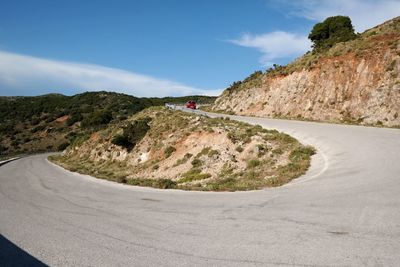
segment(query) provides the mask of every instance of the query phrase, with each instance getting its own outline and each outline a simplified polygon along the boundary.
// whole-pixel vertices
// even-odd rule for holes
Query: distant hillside
[[[301,119],[332,122],[340,122],[370,125],[400,127],[400,16],[357,35],[345,35],[347,41],[336,43],[326,42],[286,66],[276,65],[264,72],[259,71],[254,73],[243,81],[233,83],[231,87],[227,88],[214,104],[213,110],[235,114],[268,117]],[[312,32],[313,36],[321,37],[317,33]]]
[[[71,96],[67,96],[59,94],[51,94],[33,97],[0,97],[0,155],[6,155],[18,153],[26,153],[61,150],[77,138],[105,127],[110,124],[124,120],[128,117],[148,107],[162,105],[166,103],[183,103],[189,100],[193,100],[205,104],[214,102],[215,97],[197,96],[154,98],[139,98],[123,94],[108,92],[88,92]]]

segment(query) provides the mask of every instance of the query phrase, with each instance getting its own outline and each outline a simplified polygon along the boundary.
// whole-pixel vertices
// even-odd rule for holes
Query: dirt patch
[[[69,115],[65,115],[61,117],[60,117],[55,120],[57,123],[63,123],[67,121],[70,117]]]

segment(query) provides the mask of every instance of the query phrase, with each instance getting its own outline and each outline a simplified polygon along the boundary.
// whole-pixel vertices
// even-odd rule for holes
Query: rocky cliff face
[[[258,82],[253,81],[242,83],[239,87],[227,89],[217,100],[212,109],[244,115],[291,118],[335,122],[349,122],[363,124],[391,126],[400,126],[400,16],[363,33],[356,40],[338,44],[325,53],[317,55],[309,53],[283,68],[280,72],[264,73],[257,78]]]

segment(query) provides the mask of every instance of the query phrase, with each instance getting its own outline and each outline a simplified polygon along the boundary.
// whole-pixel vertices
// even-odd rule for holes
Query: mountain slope
[[[276,66],[264,73],[256,72],[242,82],[237,82],[227,89],[223,93],[215,102],[212,110],[238,114],[270,117],[302,119],[321,121],[354,123],[368,125],[380,125],[392,127],[400,127],[400,16],[362,33],[354,40],[337,44],[328,50],[320,53],[310,52],[286,66]]]

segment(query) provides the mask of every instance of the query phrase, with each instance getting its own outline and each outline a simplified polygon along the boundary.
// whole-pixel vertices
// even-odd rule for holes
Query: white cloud
[[[142,97],[167,96],[177,96],[197,94],[212,95],[217,95],[223,90],[204,90],[188,86],[175,82],[156,78],[120,69],[112,68],[96,65],[50,60],[7,52],[0,50],[0,95],[23,95],[35,90],[47,90],[51,92],[52,89],[62,90],[69,89],[75,89],[75,91],[89,91],[106,90],[124,93]]]
[[[278,3],[282,3],[293,9],[289,13],[315,21],[322,21],[330,16],[341,15],[345,15],[350,17],[357,32],[360,32],[373,27],[395,17],[400,15],[400,0],[320,0],[307,0],[291,1],[285,0],[287,1],[278,1]]]
[[[311,43],[306,36],[301,35],[287,32],[279,31],[258,35],[246,34],[242,35],[240,38],[233,40],[229,40],[229,42],[245,47],[255,48],[260,51],[263,55],[260,59],[260,63],[265,66],[271,66],[274,60],[284,58],[290,57],[294,57],[300,55],[310,49]]]

